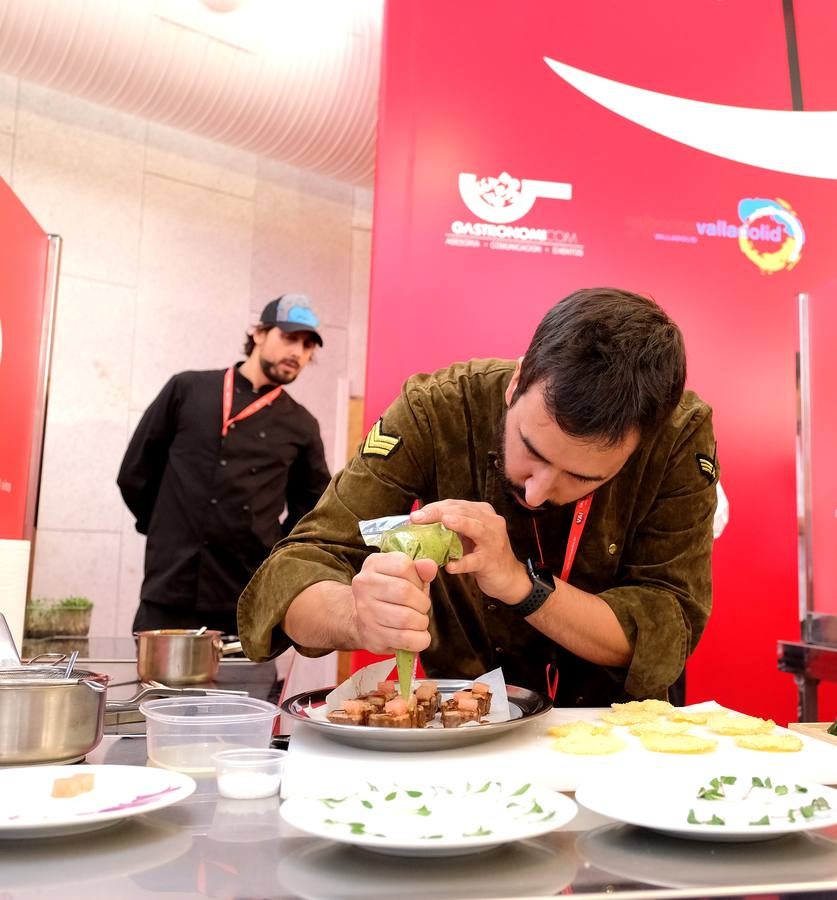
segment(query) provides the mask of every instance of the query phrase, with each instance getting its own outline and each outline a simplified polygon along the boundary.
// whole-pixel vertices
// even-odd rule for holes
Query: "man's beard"
[[[275,385],[287,385],[294,381],[299,373],[299,369],[289,373],[283,373],[278,371],[277,365],[263,358],[260,358],[260,367],[265,378]]]
[[[524,508],[529,512],[536,513],[548,510],[552,505],[548,500],[536,508],[529,507],[526,503],[525,488],[512,481],[506,473],[505,444],[505,432],[507,409],[504,409],[498,428],[496,440],[497,452],[497,474],[502,488],[515,502],[524,504]]]

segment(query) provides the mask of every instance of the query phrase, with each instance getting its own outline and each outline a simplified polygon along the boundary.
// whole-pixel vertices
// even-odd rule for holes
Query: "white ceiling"
[[[355,184],[371,186],[373,174],[383,0],[0,0],[0,71],[148,119]]]

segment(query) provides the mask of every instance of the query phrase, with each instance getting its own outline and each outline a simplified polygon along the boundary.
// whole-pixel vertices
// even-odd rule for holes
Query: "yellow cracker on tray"
[[[776,723],[772,720],[745,715],[723,712],[711,714],[706,725],[712,732],[723,735],[750,735],[767,733],[773,730]]]
[[[604,755],[619,752],[625,748],[625,742],[620,738],[610,733],[588,734],[577,732],[556,739],[553,743],[553,748],[561,752],[578,755]]]
[[[640,736],[641,743],[646,749],[656,752],[690,754],[708,753],[714,751],[717,745],[717,741],[690,734],[670,734],[648,733]]]
[[[629,728],[630,733],[639,736],[646,734],[684,734],[689,731],[690,725],[688,722],[676,722],[665,719],[661,719],[655,722],[640,723]]]
[[[633,713],[639,711],[649,712],[657,714],[667,714],[674,708],[670,702],[656,699],[647,699],[640,701],[629,701],[622,703],[611,703],[611,709],[615,712],[628,712]]]
[[[760,733],[737,736],[735,740],[735,745],[747,749],[772,752],[794,752],[802,749],[804,743],[797,736],[787,733],[779,733],[773,734]]]
[[[656,713],[646,710],[641,709],[627,710],[621,709],[619,710],[602,712],[599,717],[604,721],[614,725],[634,725],[656,721],[660,718]]]
[[[553,737],[568,737],[574,735],[592,735],[607,734],[611,732],[612,726],[608,724],[603,724],[587,721],[574,721],[549,727],[546,732]]]
[[[669,719],[674,722],[683,722],[702,725],[708,721],[710,715],[710,711],[694,711],[681,708],[674,708],[669,715]]]

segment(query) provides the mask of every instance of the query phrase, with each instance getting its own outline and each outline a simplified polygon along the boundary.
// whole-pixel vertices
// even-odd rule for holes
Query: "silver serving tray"
[[[405,729],[344,725],[310,718],[306,708],[322,705],[333,686],[299,694],[286,699],[281,706],[282,713],[294,720],[302,722],[339,743],[364,749],[388,751],[419,751],[440,750],[470,745],[488,740],[520,727],[547,713],[552,707],[551,701],[545,696],[521,687],[506,685],[507,693],[512,717],[509,721],[479,725],[469,725],[452,728]],[[471,687],[473,680],[463,679],[434,679],[443,697]]]

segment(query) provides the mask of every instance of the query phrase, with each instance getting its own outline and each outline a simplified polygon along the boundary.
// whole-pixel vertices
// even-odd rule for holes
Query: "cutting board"
[[[751,767],[755,776],[762,770],[829,784],[837,784],[837,746],[797,732],[804,745],[801,751],[789,753],[771,753],[738,748],[730,736],[712,735],[702,726],[692,726],[691,733],[714,737],[718,742],[716,750],[708,754],[672,754],[647,751],[625,726],[613,727],[628,746],[618,753],[600,756],[576,756],[553,750],[554,739],[546,732],[549,726],[581,719],[595,722],[602,709],[553,709],[545,716],[491,740],[464,747],[422,752],[384,752],[347,747],[325,736],[317,727],[304,725],[296,731],[291,742],[283,776],[282,797],[303,793],[344,788],[352,780],[376,779],[430,781],[519,778],[571,793],[585,780],[616,772],[626,778],[650,776],[663,770],[689,774],[717,766],[717,775],[725,774],[725,768]],[[721,705],[711,701],[686,707],[693,710],[721,710]]]

